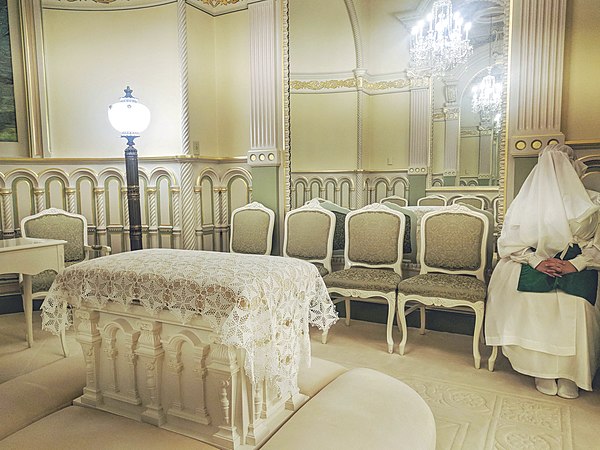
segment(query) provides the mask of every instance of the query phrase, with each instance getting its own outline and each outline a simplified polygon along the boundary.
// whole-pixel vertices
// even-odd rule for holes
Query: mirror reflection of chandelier
[[[500,110],[502,101],[502,83],[496,81],[496,78],[491,73],[492,68],[488,67],[488,75],[485,76],[478,85],[474,86],[472,90],[472,111],[479,114],[482,122],[490,122]]]
[[[473,49],[468,38],[468,34],[471,27],[470,23],[463,24],[463,20],[458,12],[453,14],[451,0],[436,0],[433,4],[432,12],[427,16],[428,24],[427,30],[422,20],[412,29],[412,35],[410,52],[411,58],[411,68],[418,74],[424,76],[442,76],[447,72],[466,60],[472,54]]]

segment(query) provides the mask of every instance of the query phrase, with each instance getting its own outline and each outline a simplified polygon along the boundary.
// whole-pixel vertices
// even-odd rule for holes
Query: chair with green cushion
[[[452,199],[451,204],[463,204],[467,205],[483,210],[485,209],[485,202],[483,198],[471,195],[462,195]]]
[[[388,352],[393,352],[392,328],[396,302],[397,285],[402,278],[401,266],[403,257],[403,240],[405,228],[405,214],[378,203],[374,203],[348,213],[345,222],[345,269],[328,274],[323,278],[330,294],[335,294],[344,298],[346,309],[346,325],[350,325],[350,300],[388,304],[387,335]],[[327,334],[323,333],[322,341],[326,342]]]
[[[446,206],[447,204],[447,199],[444,197],[440,195],[433,194],[425,197],[423,197],[417,200],[417,206]]]
[[[313,200],[301,207],[291,211],[286,216],[284,222],[284,233],[283,256],[302,259],[314,263],[322,277],[332,272],[331,262],[333,250],[333,242],[336,219],[334,213],[322,207],[317,200]]]
[[[22,237],[62,240],[67,242],[64,246],[65,267],[87,260],[95,254],[106,255],[110,254],[112,248],[102,245],[88,245],[87,224],[86,218],[82,215],[72,213],[56,208],[49,208],[34,215],[28,216],[22,219],[20,227]],[[32,277],[32,299],[40,299],[46,296],[56,276],[56,272],[52,270],[46,270]],[[64,336],[60,336],[64,352]]]
[[[272,210],[257,202],[253,202],[242,207],[235,209],[231,215],[230,240],[230,253],[236,253],[271,255],[273,234],[275,219],[275,214]]]
[[[402,340],[399,347],[400,355],[404,354],[407,337],[406,317],[399,312],[404,310],[407,302],[416,302],[423,305],[451,308],[467,308],[475,311],[475,327],[473,339],[473,354],[476,369],[480,367],[479,339],[481,335],[484,316],[487,287],[485,275],[490,260],[489,256],[490,222],[487,215],[470,207],[457,204],[441,210],[427,213],[422,217],[421,230],[420,275],[401,281],[398,285],[398,320],[402,330]],[[421,313],[421,335],[425,329],[425,315]]]
[[[391,196],[383,198],[379,202],[384,204],[389,203],[402,207],[408,206],[408,200],[405,198],[398,196]]]

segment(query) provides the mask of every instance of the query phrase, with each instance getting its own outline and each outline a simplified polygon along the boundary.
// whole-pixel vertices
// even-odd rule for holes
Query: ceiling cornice
[[[42,5],[44,9],[87,11],[109,11],[137,9],[155,7],[173,3],[178,0],[42,0]],[[216,16],[229,13],[240,10],[247,9],[248,5],[263,0],[186,0],[187,4],[212,16]]]

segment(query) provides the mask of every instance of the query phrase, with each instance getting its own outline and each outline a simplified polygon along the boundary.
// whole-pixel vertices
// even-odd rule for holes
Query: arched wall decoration
[[[58,162],[48,159],[32,163],[33,168],[16,167],[20,162],[12,162],[14,169],[0,172],[0,231],[3,238],[20,237],[20,220],[24,217],[50,207],[58,207],[74,213],[83,213],[88,221],[89,242],[112,246],[114,254],[128,249],[128,230],[125,174],[122,168],[95,162],[98,168],[80,167],[47,167]],[[196,220],[195,249],[222,250],[227,248],[226,241],[229,225],[228,204],[232,188],[238,191],[235,198],[247,203],[251,200],[252,182],[251,174],[245,167],[232,167],[232,163],[227,162],[213,167],[195,165],[196,175],[193,190],[194,202],[192,211],[185,211]],[[145,248],[163,247],[172,248],[182,248],[181,237],[181,199],[180,176],[176,167],[155,165],[151,167],[140,167],[140,188],[144,215],[143,232]],[[210,205],[203,205],[202,187],[207,179],[210,186]],[[214,235],[208,243],[201,238],[204,234]],[[210,210],[209,215],[202,212],[207,206]]]

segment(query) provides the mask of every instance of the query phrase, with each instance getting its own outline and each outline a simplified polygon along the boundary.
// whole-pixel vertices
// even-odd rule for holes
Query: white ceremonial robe
[[[535,267],[542,260],[529,249],[521,249],[501,259],[494,270],[489,284],[486,311],[485,333],[487,345],[502,346],[503,353],[517,372],[540,378],[563,378],[571,380],[584,390],[592,390],[592,382],[600,357],[600,299],[593,305],[582,298],[571,295],[559,290],[543,293],[517,291],[522,262]],[[580,223],[570,223],[574,239],[583,250],[583,254],[571,260],[578,270],[600,266],[600,254],[594,246],[600,238],[598,230],[598,214]]]

